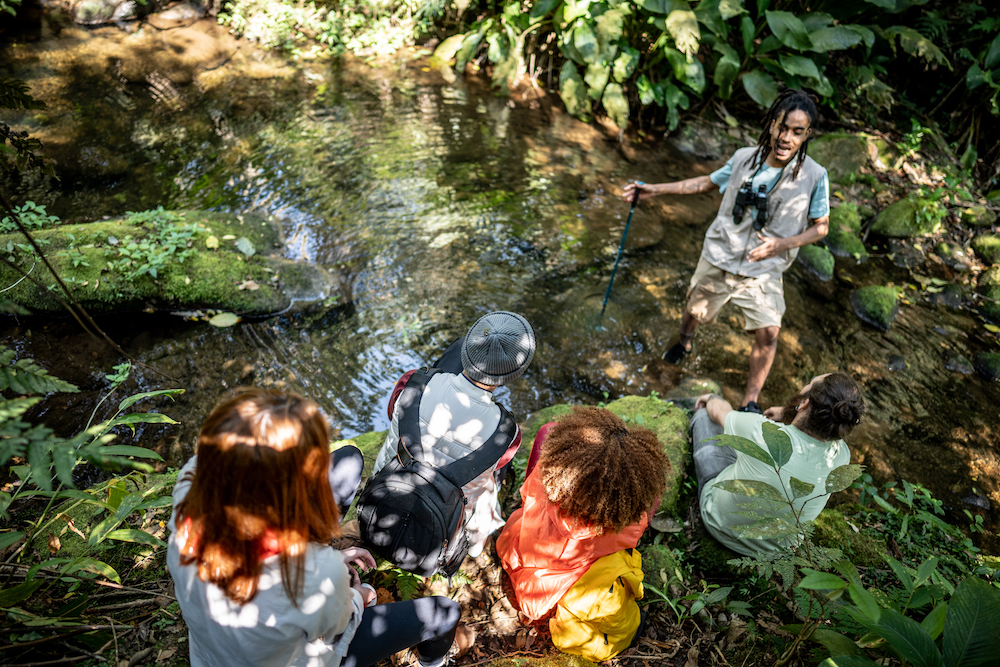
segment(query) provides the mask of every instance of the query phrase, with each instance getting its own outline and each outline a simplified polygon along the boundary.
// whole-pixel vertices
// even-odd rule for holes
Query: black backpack
[[[362,539],[370,550],[402,569],[425,577],[440,573],[450,577],[457,572],[469,548],[464,518],[466,501],[462,488],[499,460],[516,435],[517,426],[509,412],[500,405],[501,418],[495,433],[475,451],[441,468],[436,468],[423,460],[419,422],[419,408],[424,388],[431,377],[442,370],[424,368],[412,374],[398,399],[400,412],[397,455],[369,480],[358,502],[358,516]]]

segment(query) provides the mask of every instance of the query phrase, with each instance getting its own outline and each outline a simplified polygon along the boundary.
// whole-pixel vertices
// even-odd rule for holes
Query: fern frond
[[[10,389],[22,395],[61,392],[78,393],[79,389],[75,385],[50,375],[47,370],[40,367],[31,359],[21,359],[8,366],[14,355],[13,351],[3,348],[0,358],[0,387],[0,391]]]

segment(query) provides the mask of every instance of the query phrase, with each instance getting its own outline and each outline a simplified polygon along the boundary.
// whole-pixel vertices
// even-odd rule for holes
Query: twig
[[[115,664],[120,665],[119,650],[117,638],[117,634],[114,625],[114,620],[109,617],[107,619],[111,621],[111,628],[113,635],[113,640],[115,651]]]
[[[85,655],[88,657],[95,659],[102,662],[106,662],[107,658],[94,653],[92,653],[82,648],[73,646],[65,642],[59,642],[68,649]]]
[[[462,665],[462,667],[473,667],[497,661],[497,660],[505,658],[520,657],[528,657],[541,658],[545,657],[546,654],[523,651],[517,651],[517,652],[495,656],[479,661]]]
[[[57,659],[57,660],[39,662],[25,663],[11,663],[1,666],[4,667],[43,667],[51,665],[56,665],[69,664],[88,659],[90,658],[87,656],[77,656],[79,657]]]
[[[132,608],[152,604],[159,604],[159,600],[153,598],[140,600],[123,603],[108,605],[87,610],[88,613],[95,612],[104,612]]]

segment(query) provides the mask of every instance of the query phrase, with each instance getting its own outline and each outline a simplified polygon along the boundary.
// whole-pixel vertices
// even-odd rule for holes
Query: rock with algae
[[[993,225],[997,219],[997,214],[992,210],[982,205],[977,205],[966,208],[961,211],[961,223],[975,227],[987,227]]]
[[[853,257],[860,262],[868,258],[868,252],[858,235],[861,225],[861,219],[856,204],[849,202],[841,205],[831,210],[828,235],[824,239],[826,245],[835,256],[844,257]]]
[[[810,142],[808,154],[827,170],[831,181],[835,183],[851,183],[860,170],[868,161],[868,149],[866,137],[860,135],[848,133],[827,133]]]
[[[943,215],[943,210],[936,202],[916,197],[907,197],[890,205],[880,212],[872,226],[872,231],[885,237],[904,238],[909,238],[933,233],[939,229]]]
[[[644,583],[652,585],[664,591],[671,580],[676,578],[676,572],[681,568],[671,548],[663,544],[657,544],[641,548],[642,568],[644,575]],[[682,571],[681,576],[685,576]]]
[[[886,546],[883,541],[865,532],[857,532],[849,526],[841,507],[825,508],[816,519],[814,523],[816,530],[813,540],[819,545],[824,547],[841,549],[844,553],[854,564],[866,567],[882,567],[885,561],[883,556],[886,551]]]
[[[167,211],[136,218],[64,225],[33,231],[33,236],[43,247],[47,257],[69,288],[75,299],[92,313],[137,311],[152,308],[171,310],[217,308],[244,315],[262,316],[287,310],[301,294],[311,295],[317,300],[325,298],[334,281],[321,267],[268,256],[283,245],[277,221],[259,214],[240,215],[197,211]],[[33,271],[43,286],[21,279],[21,274],[5,264],[0,266],[0,284],[12,286],[4,297],[35,314],[62,314],[62,309],[45,271]],[[24,241],[18,234],[1,234],[0,247],[27,273],[35,263],[34,254],[17,248]],[[165,250],[171,243],[190,254],[182,262],[175,259],[177,251]]]
[[[975,356],[973,364],[977,372],[985,378],[996,382],[1000,382],[1000,352],[990,352],[984,351],[979,353]]]
[[[852,306],[857,316],[864,322],[883,331],[888,331],[890,325],[898,310],[897,301],[898,297],[895,289],[884,286],[867,286],[854,291],[849,295]]]
[[[667,485],[658,512],[676,513],[682,478],[690,455],[688,428],[689,419],[683,409],[669,402],[655,397],[626,396],[610,402],[605,407],[625,420],[629,426],[637,425],[651,430],[658,438],[671,465],[667,478]],[[556,420],[572,411],[573,405],[559,404],[543,409],[529,419],[522,428],[522,448],[518,455],[526,456],[539,428],[547,422]]]
[[[809,273],[818,279],[825,282],[832,278],[835,264],[834,256],[826,249],[818,245],[812,244],[800,248],[798,255],[798,259],[803,265]]]
[[[971,245],[975,252],[985,262],[989,264],[996,264],[1000,258],[1000,236],[990,234],[977,236],[973,239]]]

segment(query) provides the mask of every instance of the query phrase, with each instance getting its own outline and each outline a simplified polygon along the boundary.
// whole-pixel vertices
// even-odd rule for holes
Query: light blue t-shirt
[[[811,196],[808,218],[815,220],[829,215],[830,211],[829,200],[829,181],[827,173],[824,173],[815,186]],[[769,167],[765,165],[758,172],[751,182],[751,188],[753,192],[757,192],[760,185],[765,185],[767,193],[771,191],[776,184],[783,170],[779,167]],[[723,167],[710,174],[710,180],[719,187],[721,193],[725,192],[732,172],[733,164],[732,156]]]

